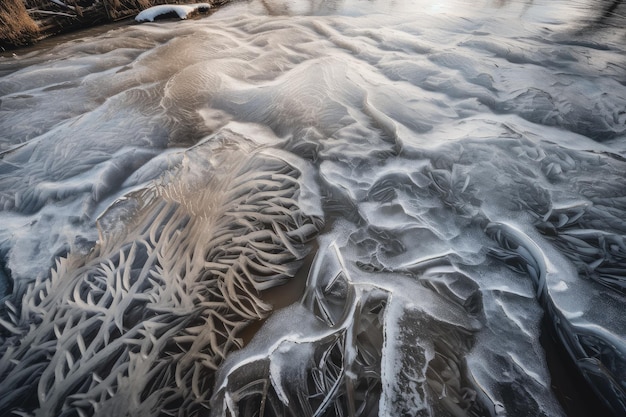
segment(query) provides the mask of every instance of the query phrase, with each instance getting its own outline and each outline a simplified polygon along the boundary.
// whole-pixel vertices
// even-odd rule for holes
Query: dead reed
[[[37,25],[28,14],[24,5],[21,0],[3,0],[0,4],[0,47],[12,45],[19,46],[31,43],[39,37],[39,29]]]

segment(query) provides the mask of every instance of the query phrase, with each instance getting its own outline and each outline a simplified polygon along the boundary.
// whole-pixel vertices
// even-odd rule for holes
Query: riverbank
[[[0,3],[0,50],[11,50],[33,44],[51,36],[122,20],[135,16],[143,10],[156,5],[169,4],[186,4],[195,3],[195,0],[5,0]],[[229,0],[213,0],[208,3],[216,7],[224,4]]]

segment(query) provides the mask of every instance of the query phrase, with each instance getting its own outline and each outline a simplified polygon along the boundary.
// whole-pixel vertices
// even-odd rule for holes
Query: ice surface
[[[609,13],[606,4],[595,0],[514,2],[342,1],[271,0],[233,3],[204,20],[130,26],[0,60],[0,414],[99,415],[249,415],[548,416],[623,415],[626,411],[626,220],[626,64],[623,4]],[[266,299],[283,297],[276,285],[287,282],[302,292],[298,300],[275,312]],[[247,326],[269,316],[262,326]]]

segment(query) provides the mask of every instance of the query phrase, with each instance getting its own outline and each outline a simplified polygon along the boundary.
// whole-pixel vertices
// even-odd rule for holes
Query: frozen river
[[[0,59],[0,415],[43,416],[471,416],[626,416],[626,6],[617,1],[255,0],[232,4],[203,19],[121,26]]]

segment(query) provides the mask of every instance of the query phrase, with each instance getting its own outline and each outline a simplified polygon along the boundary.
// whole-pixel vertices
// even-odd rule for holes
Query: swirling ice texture
[[[3,324],[15,320],[26,329],[29,316],[19,316],[19,301],[34,283],[45,288],[58,255],[87,256],[102,243],[95,224],[103,211],[103,229],[117,234],[150,217],[151,210],[119,211],[119,204],[133,197],[224,134],[249,138],[269,152],[309,160],[313,174],[299,185],[307,197],[298,201],[309,214],[321,215],[314,201],[320,198],[327,225],[301,301],[276,314],[248,345],[219,368],[214,388],[194,381],[162,388],[141,380],[157,392],[176,390],[215,414],[255,415],[262,407],[267,413],[291,415],[575,415],[580,405],[554,393],[540,337],[542,316],[556,344],[606,412],[620,415],[626,408],[626,324],[622,313],[625,301],[626,237],[626,73],[622,6],[609,10],[603,2],[371,2],[263,1],[230,5],[205,20],[131,26],[0,61],[0,268],[0,291],[14,301],[3,306]],[[187,173],[180,180],[189,191],[196,184],[215,184]],[[56,401],[70,415],[73,397]],[[47,382],[42,391],[64,391]],[[145,403],[135,409],[154,410],[159,406]],[[44,328],[45,337],[65,339]],[[81,363],[76,348],[71,362]],[[167,372],[160,382],[172,383]]]

